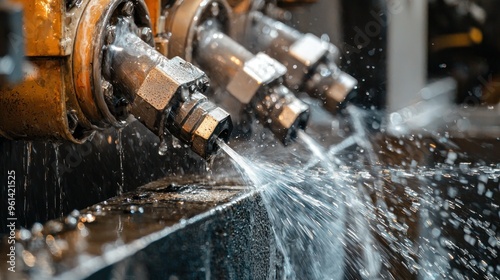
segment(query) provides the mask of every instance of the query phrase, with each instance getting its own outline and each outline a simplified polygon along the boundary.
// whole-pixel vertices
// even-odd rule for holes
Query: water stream
[[[267,159],[254,151],[241,150],[242,156],[220,141],[221,149],[228,154],[251,184],[260,190],[276,239],[277,244],[285,259],[285,279],[500,279],[500,260],[498,255],[500,248],[500,212],[498,204],[500,200],[500,165],[471,164],[465,160],[461,161],[451,146],[439,153],[447,153],[445,162],[432,165],[416,165],[409,155],[411,164],[402,159],[401,166],[389,166],[383,164],[362,121],[364,113],[356,109],[349,109],[353,131],[351,135],[337,145],[324,148],[306,133],[299,133],[299,144],[311,152],[297,156],[302,159],[281,164],[272,158]],[[351,146],[357,146],[350,160],[335,158],[336,154]],[[405,158],[404,152],[387,144],[391,150]],[[411,137],[409,141],[423,149],[419,139]],[[431,143],[428,148],[432,153],[437,147]]]
[[[378,144],[362,122],[365,113],[349,108],[353,130],[350,136],[330,147],[325,147],[309,135],[301,132],[297,143],[285,148],[274,143],[268,145],[266,138],[257,143],[241,141],[252,148],[246,149],[234,144],[234,150],[222,141],[217,143],[232,160],[248,183],[260,192],[283,263],[283,273],[277,279],[499,279],[500,271],[500,164],[472,163],[451,145],[440,147],[437,142],[426,143],[417,135],[407,139],[383,140]],[[41,229],[50,232],[52,228],[70,228],[74,217],[87,221],[95,221],[94,215],[103,215],[107,202],[92,208],[94,212],[70,215],[61,222],[51,222],[44,226],[36,223],[32,230],[33,243],[27,243],[27,248],[35,243],[50,246],[46,241],[40,243]],[[434,155],[440,155],[444,159],[421,164],[413,163],[416,159],[413,154],[407,155],[401,148],[411,144]],[[44,266],[44,261],[51,260],[50,251],[25,250],[27,256],[35,255],[37,262],[36,268],[49,275],[55,274],[49,265]],[[127,220],[119,217],[118,226],[110,230],[119,241],[123,238]],[[54,196],[54,204],[62,208],[65,194],[63,184],[58,180],[58,195]],[[37,152],[30,146],[25,146],[25,173],[29,172],[32,152]],[[60,179],[59,163],[62,159],[58,145],[54,145],[56,173]],[[395,155],[402,157],[399,165],[383,163],[386,158]],[[216,165],[209,170],[217,178],[217,171],[227,177],[227,169],[218,170]],[[124,139],[119,136],[116,143],[119,152]],[[83,238],[88,234],[84,227],[79,234]],[[447,139],[440,139],[439,143],[447,143]]]
[[[318,170],[295,170],[289,166],[281,166],[267,162],[260,162],[256,159],[249,160],[241,156],[224,143],[219,143],[220,147],[229,155],[253,185],[260,191],[270,219],[278,247],[283,255],[285,263],[285,279],[322,279],[326,275],[337,278],[342,275],[344,254],[342,247],[343,226],[345,209],[339,198],[341,194],[339,190],[335,188],[335,181],[326,169]]]
[[[122,134],[122,129],[118,129],[117,132],[118,133],[117,140],[117,147],[119,158],[119,162],[121,179],[117,193],[117,195],[121,195],[123,193],[124,189],[125,181],[125,177],[124,164],[125,158],[123,144],[124,138]]]

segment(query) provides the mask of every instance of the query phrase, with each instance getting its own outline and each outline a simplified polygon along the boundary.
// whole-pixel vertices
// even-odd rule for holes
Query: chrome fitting
[[[308,106],[297,98],[283,85],[276,85],[265,90],[254,100],[253,107],[260,122],[267,126],[284,145],[287,145],[297,138],[297,131],[300,129],[305,131],[309,117],[309,106]]]
[[[194,57],[196,62],[212,77],[214,82],[234,97],[242,104],[247,105],[246,108],[253,113],[262,125],[270,129],[281,142],[286,145],[297,137],[297,130],[305,129],[309,116],[309,107],[297,98],[283,85],[283,77],[286,73],[286,68],[276,60],[263,53],[253,55],[233,40],[218,30],[215,23],[207,22],[199,31]]]
[[[339,56],[339,49],[332,44],[322,40],[313,34],[303,34],[287,25],[264,15],[261,12],[253,11],[250,17],[250,23],[251,32],[248,32],[249,36],[246,40],[254,52],[259,52],[263,51],[283,64],[287,69],[287,74],[285,78],[286,85],[295,92],[305,91],[313,97],[320,99],[328,110],[333,113],[337,112],[338,106],[355,87],[358,83],[354,78],[340,70],[335,63]]]
[[[229,114],[209,101],[205,96],[199,93],[194,93],[170,111],[168,118],[167,127],[170,132],[186,143],[190,143],[192,150],[204,158],[208,158],[218,150],[217,141],[217,137],[228,142],[232,128],[232,122]]]
[[[286,68],[280,63],[263,53],[259,53],[247,61],[245,61],[243,67],[238,70],[226,87],[227,91],[242,103],[244,104],[248,104],[261,88],[274,82],[282,78],[286,73]]]

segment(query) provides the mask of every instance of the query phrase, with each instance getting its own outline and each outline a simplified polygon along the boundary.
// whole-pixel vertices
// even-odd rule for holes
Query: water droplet
[[[165,140],[162,140],[160,143],[158,150],[158,154],[162,156],[165,156],[167,154],[168,150],[168,145]]]
[[[133,214],[140,213],[140,214],[144,213],[144,208],[139,206],[133,205],[129,205],[124,212],[126,213]]]

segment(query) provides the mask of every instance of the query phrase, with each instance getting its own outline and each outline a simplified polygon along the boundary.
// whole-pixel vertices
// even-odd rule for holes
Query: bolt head
[[[196,80],[204,76],[204,73],[185,61],[177,57],[158,65],[150,71],[137,92],[135,99],[131,107],[131,113],[135,116],[141,118],[141,122],[152,131],[156,133],[162,133],[165,126],[165,122],[166,112],[170,106],[174,96],[180,97],[184,90],[187,90],[192,83],[196,83]]]
[[[219,15],[220,11],[219,3],[215,2],[213,2],[211,6],[211,11],[210,9],[212,16],[217,17]]]
[[[229,114],[221,108],[217,107],[204,115],[198,126],[193,133],[192,148],[197,154],[204,158],[208,158],[215,153],[218,149],[216,142],[218,137],[219,138],[227,142],[232,130],[232,122]]]
[[[152,30],[148,27],[145,27],[141,29],[140,36],[142,40],[146,42],[150,42],[153,38],[153,34]]]
[[[242,103],[244,104],[248,104],[260,89],[272,83],[277,82],[286,74],[286,68],[276,60],[263,53],[259,53],[247,61],[246,61],[229,83],[226,88],[228,92]]]

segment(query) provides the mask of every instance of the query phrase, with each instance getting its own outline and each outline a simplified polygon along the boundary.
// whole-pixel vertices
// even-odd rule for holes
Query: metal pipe
[[[324,105],[330,112],[335,113],[338,109],[339,104],[343,102],[348,93],[357,86],[357,81],[349,75],[341,71],[337,66],[335,62],[338,58],[339,51],[334,45],[324,41],[317,37],[311,34],[304,34],[289,26],[276,20],[266,16],[259,12],[255,11],[250,14],[250,34],[247,39],[249,45],[254,52],[264,51],[287,67],[286,84],[289,88],[297,92],[304,91],[313,97],[322,100]]]
[[[257,12],[256,12],[251,15],[252,25],[252,32],[256,32],[259,36],[252,36],[252,42],[249,42],[252,47],[252,50],[259,51],[264,48],[267,49],[272,48],[273,51],[287,51],[284,49],[280,50],[282,46],[291,46],[305,35],[293,28],[281,22]],[[279,44],[272,44],[277,43]]]
[[[248,104],[249,110],[253,111],[259,121],[273,132],[276,137],[286,145],[296,138],[298,129],[305,129],[309,115],[309,107],[294,96],[282,83],[282,78],[286,72],[284,66],[264,54],[254,55],[219,30],[213,22],[208,21],[205,25],[200,27],[198,34],[198,39],[194,52],[195,60],[219,86],[223,87],[243,104]]]
[[[230,82],[244,66],[245,62],[249,61],[255,56],[244,47],[216,29],[206,29],[200,32],[199,31],[198,45],[195,51],[195,60],[203,69],[207,69],[212,80],[221,85],[228,85]]]
[[[117,39],[109,48],[110,57],[109,58],[111,64],[110,69],[114,78],[118,81],[122,90],[128,94],[131,101],[133,101],[137,92],[138,91],[150,72],[159,64],[168,62],[168,59],[164,57],[136,35],[127,31],[117,32]]]

